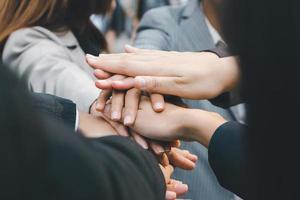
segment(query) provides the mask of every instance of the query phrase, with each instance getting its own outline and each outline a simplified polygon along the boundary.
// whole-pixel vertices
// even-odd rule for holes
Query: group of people
[[[124,53],[110,54],[112,44],[107,42],[107,34],[100,32],[90,16],[111,15],[121,4],[112,0],[1,0],[0,5],[0,52],[1,56],[0,79],[1,154],[3,158],[0,183],[1,187],[0,199],[159,199],[173,200],[177,198],[198,199],[297,199],[298,164],[297,115],[300,110],[297,92],[299,69],[298,53],[300,49],[298,5],[296,1],[262,0],[258,1],[236,0],[140,1],[136,31],[133,35],[133,44],[124,46]]]

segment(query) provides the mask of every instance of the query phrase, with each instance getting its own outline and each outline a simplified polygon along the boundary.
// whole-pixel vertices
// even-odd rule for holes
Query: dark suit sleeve
[[[241,98],[241,95],[238,87],[236,90],[225,93],[220,95],[213,99],[210,99],[210,102],[216,106],[218,106],[224,108],[228,108],[235,105],[242,103],[245,103],[244,99]],[[204,52],[210,52],[216,54],[218,57],[223,58],[232,56],[237,55],[231,51],[229,47],[222,42],[218,42],[218,43],[215,48],[207,50],[204,50]]]
[[[227,92],[216,97],[217,98],[211,99],[210,100],[210,101],[213,105],[226,109],[232,106],[234,106],[242,103],[246,103],[246,102],[242,100],[238,91],[230,91],[232,92]]]
[[[49,115],[53,118],[63,123],[73,129],[75,128],[76,118],[76,104],[69,100],[55,96],[46,94],[38,93],[32,93],[32,98],[34,106],[34,107],[38,112]]]
[[[233,192],[242,197],[250,197],[251,194],[250,187],[254,177],[250,170],[251,168],[249,162],[250,158],[249,145],[249,141],[247,135],[246,126],[235,122],[228,122],[223,125],[217,129],[211,140],[208,153],[209,155],[209,162],[213,170],[217,177],[220,184],[227,189]]]
[[[48,173],[50,178],[50,182],[57,184],[56,192],[52,199],[72,199],[76,200],[85,199],[130,200],[138,199],[149,200],[164,200],[165,194],[165,185],[162,173],[154,156],[137,145],[129,139],[117,136],[112,136],[89,140],[76,135],[72,130],[68,132],[59,132],[58,137],[53,137],[53,133],[51,133],[53,139],[51,143],[50,154],[48,161]]]

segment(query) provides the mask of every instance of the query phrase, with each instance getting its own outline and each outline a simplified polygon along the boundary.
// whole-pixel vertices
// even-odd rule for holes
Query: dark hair
[[[224,0],[223,15],[224,19],[223,28],[225,37],[234,52],[237,52],[240,57],[240,61],[242,76],[242,89],[244,98],[249,102],[249,108],[248,117],[250,128],[249,133],[252,145],[252,154],[259,178],[258,185],[251,185],[256,188],[257,195],[257,199],[294,199],[289,197],[294,195],[296,184],[292,181],[296,179],[293,168],[294,159],[299,156],[299,146],[298,142],[299,124],[299,116],[294,117],[300,113],[300,101],[298,93],[299,89],[300,63],[299,59],[300,47],[299,30],[300,26],[299,3],[295,0],[261,0],[257,1],[241,0]],[[287,191],[282,191],[283,187]]]
[[[0,39],[1,47],[2,49],[6,40],[12,32],[22,28],[34,26],[41,26],[47,28],[52,31],[62,31],[68,28],[73,31],[84,51],[95,54],[100,52],[100,48],[107,50],[107,45],[104,37],[95,27],[90,21],[90,15],[94,13],[99,13],[99,14],[107,12],[111,6],[112,0],[53,0],[49,1],[39,0],[2,0],[0,3],[0,18],[1,22],[0,27]]]

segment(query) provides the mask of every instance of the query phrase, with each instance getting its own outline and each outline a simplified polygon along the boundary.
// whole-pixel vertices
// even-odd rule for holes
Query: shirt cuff
[[[76,114],[75,127],[75,131],[78,131],[79,125],[79,112],[77,108],[76,109]]]

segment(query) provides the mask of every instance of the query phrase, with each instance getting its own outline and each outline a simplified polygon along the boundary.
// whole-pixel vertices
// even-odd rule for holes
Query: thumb
[[[168,95],[172,95],[179,96],[179,95],[181,92],[180,90],[178,91],[179,88],[177,83],[180,81],[180,77],[165,77],[145,76],[137,76],[134,80],[134,84],[135,88],[145,91],[153,93],[156,93]]]

